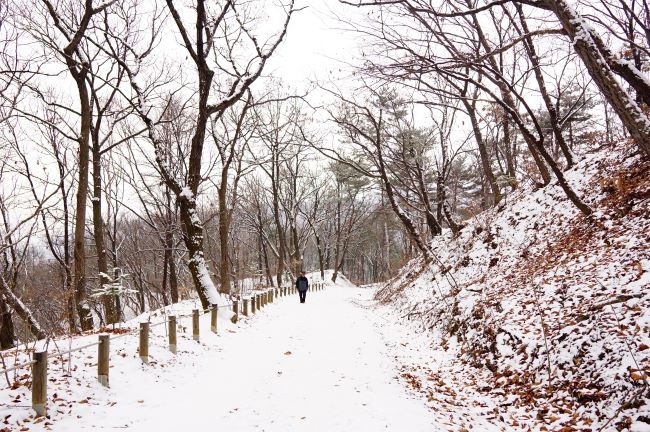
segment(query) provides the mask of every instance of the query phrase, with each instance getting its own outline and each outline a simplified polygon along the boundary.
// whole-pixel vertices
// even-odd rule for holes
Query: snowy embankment
[[[229,321],[230,313],[220,317],[217,336],[210,331],[210,314],[203,315],[200,322],[201,342],[192,341],[191,317],[179,320],[178,354],[168,351],[165,326],[152,327],[150,339],[150,364],[143,364],[137,355],[138,335],[124,337],[111,342],[110,388],[101,387],[96,378],[96,347],[72,354],[71,365],[50,354],[48,418],[35,419],[30,404],[29,374],[27,369],[20,371],[15,387],[0,390],[0,430],[59,431],[117,430],[148,431],[208,430],[289,432],[294,431],[388,431],[433,432],[437,430],[432,413],[418,396],[411,395],[398,379],[395,361],[386,345],[387,339],[400,333],[399,329],[390,329],[371,307],[373,290],[357,288],[342,276],[323,291],[307,293],[307,303],[299,304],[297,295],[279,298],[248,318],[242,317],[236,325]],[[176,306],[174,313],[188,312],[196,306],[188,301]],[[72,340],[75,347],[94,340],[95,335]],[[150,317],[142,316],[128,324],[133,328]],[[162,321],[159,310],[150,322]]]
[[[399,276],[378,291],[377,299],[386,304],[384,312],[396,320],[407,321],[412,333],[412,353],[404,353],[397,359],[403,363],[402,377],[418,391],[424,393],[435,412],[455,430],[480,425],[477,430],[554,430],[559,431],[650,430],[650,396],[647,384],[650,367],[650,168],[630,149],[607,147],[586,156],[575,168],[565,173],[570,183],[596,212],[592,219],[585,218],[569,202],[557,184],[536,191],[523,187],[498,207],[472,218],[456,239],[447,234],[431,243],[436,258],[430,265],[414,259]]]

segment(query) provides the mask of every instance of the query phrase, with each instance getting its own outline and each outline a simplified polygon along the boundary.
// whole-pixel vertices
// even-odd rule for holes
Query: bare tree
[[[232,106],[242,98],[253,83],[261,74],[266,64],[286,35],[290,19],[295,11],[293,0],[284,6],[285,18],[278,33],[264,43],[259,43],[259,36],[252,31],[252,23],[246,15],[246,2],[226,1],[208,6],[204,0],[199,0],[187,10],[179,10],[174,0],[167,0],[166,5],[183,46],[196,68],[195,84],[197,92],[194,134],[192,138],[186,178],[182,179],[174,177],[163,157],[163,144],[156,129],[156,123],[145,101],[149,96],[146,88],[139,82],[138,69],[142,61],[150,52],[152,44],[148,43],[143,50],[130,46],[130,40],[122,35],[119,30],[106,29],[110,34],[111,48],[116,58],[121,46],[129,46],[129,52],[138,53],[131,61],[120,61],[127,73],[134,95],[132,102],[141,120],[148,129],[148,136],[154,147],[158,168],[163,179],[175,196],[178,204],[183,225],[185,243],[189,256],[188,265],[197,291],[204,307],[218,302],[217,290],[210,278],[203,252],[203,226],[197,214],[197,202],[199,187],[203,180],[201,172],[205,135],[210,118],[219,118]],[[190,24],[197,28],[194,37],[188,30]],[[216,100],[209,100],[214,93]],[[188,19],[191,14],[194,22]]]

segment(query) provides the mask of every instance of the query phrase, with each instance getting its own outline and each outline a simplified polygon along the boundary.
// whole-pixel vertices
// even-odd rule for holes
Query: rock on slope
[[[642,160],[632,146],[606,147],[585,156],[578,166],[566,173],[571,185],[596,210],[592,218],[585,218],[573,207],[556,184],[537,190],[523,186],[500,205],[473,218],[455,239],[448,233],[430,243],[436,259],[429,264],[413,259],[400,275],[378,290],[377,299],[391,305],[399,316],[409,318],[411,327],[426,335],[431,360],[404,366],[402,376],[416,389],[426,394],[432,407],[453,417],[471,405],[471,412],[481,411],[498,430],[555,430],[559,431],[650,430],[650,392],[647,386],[650,366],[650,163]]]

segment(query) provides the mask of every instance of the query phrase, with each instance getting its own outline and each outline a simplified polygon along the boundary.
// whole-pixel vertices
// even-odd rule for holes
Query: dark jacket
[[[307,291],[309,284],[309,283],[308,279],[304,276],[299,276],[296,281],[296,288],[300,291]]]

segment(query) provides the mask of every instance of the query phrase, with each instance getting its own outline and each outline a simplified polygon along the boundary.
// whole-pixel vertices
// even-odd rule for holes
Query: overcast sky
[[[351,32],[343,30],[344,25],[338,22],[334,14],[340,14],[353,19],[361,16],[361,12],[356,8],[340,4],[337,0],[303,0],[297,2],[299,7],[307,7],[294,16],[290,25],[287,38],[277,54],[270,61],[266,73],[281,77],[291,86],[299,86],[315,79],[322,81],[327,80],[332,76],[339,77],[346,72],[346,64],[354,62],[359,50],[358,37]]]

